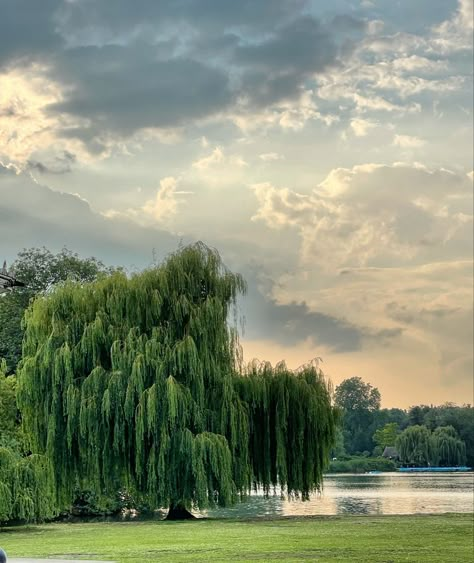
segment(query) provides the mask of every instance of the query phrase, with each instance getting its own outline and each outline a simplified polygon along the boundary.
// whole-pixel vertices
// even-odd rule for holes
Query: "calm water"
[[[338,515],[344,514],[365,515],[388,514],[410,514],[455,512],[474,513],[474,473],[422,473],[418,474],[388,473],[369,475],[340,474],[325,476],[324,489],[321,495],[314,495],[308,502],[282,500],[278,494],[265,499],[262,494],[252,494],[247,501],[225,509],[215,509],[194,514],[199,517],[232,518],[245,518],[283,516]],[[136,521],[162,519],[166,516],[167,510],[159,510],[152,514],[125,513],[119,516],[84,518],[69,518],[70,521]]]
[[[428,474],[412,474],[386,473],[374,475],[327,475],[324,482],[324,489],[321,495],[316,495],[308,502],[283,500],[278,496],[272,496],[268,500],[257,494],[251,496],[248,501],[227,509],[209,510],[207,516],[236,518],[243,517],[304,515],[368,514],[387,514],[441,513],[450,512],[474,512],[474,473]]]

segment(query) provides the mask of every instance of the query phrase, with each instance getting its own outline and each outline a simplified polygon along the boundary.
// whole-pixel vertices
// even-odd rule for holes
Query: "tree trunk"
[[[195,516],[190,512],[182,505],[179,504],[177,505],[172,504],[169,509],[169,511],[167,515],[166,520],[184,520],[195,519]]]

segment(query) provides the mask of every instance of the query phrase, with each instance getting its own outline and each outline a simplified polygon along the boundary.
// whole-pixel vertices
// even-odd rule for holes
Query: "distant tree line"
[[[339,459],[349,456],[377,457],[381,455],[386,447],[394,447],[399,454],[401,463],[408,465],[436,465],[445,466],[466,464],[470,467],[474,466],[474,410],[471,405],[458,406],[448,402],[440,406],[417,405],[405,410],[397,408],[381,408],[381,396],[379,390],[359,377],[353,377],[343,381],[335,390],[335,402],[342,414],[342,420],[333,454]]]

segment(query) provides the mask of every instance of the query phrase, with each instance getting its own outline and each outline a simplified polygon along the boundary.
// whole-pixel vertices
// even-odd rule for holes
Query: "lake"
[[[315,495],[308,501],[304,502],[296,500],[291,502],[281,499],[279,495],[265,499],[262,495],[256,494],[252,495],[247,502],[238,504],[232,508],[210,510],[205,513],[211,517],[245,518],[254,517],[358,514],[363,515],[463,512],[468,513],[474,511],[474,473],[422,474],[383,473],[374,475],[335,474],[325,476],[324,489],[321,495]]]

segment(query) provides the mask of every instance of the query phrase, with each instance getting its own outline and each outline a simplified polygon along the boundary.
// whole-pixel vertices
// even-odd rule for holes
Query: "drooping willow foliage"
[[[337,414],[330,404],[330,388],[318,366],[308,364],[296,372],[289,370],[283,362],[272,368],[271,364],[265,362],[261,363],[253,361],[242,376],[236,378],[236,390],[247,406],[249,417],[249,459],[254,489],[260,485],[266,493],[278,485],[291,496],[301,496],[304,500],[308,499],[310,493],[321,488],[324,470],[327,466],[330,452],[335,440]]]
[[[432,433],[427,427],[416,425],[408,428],[398,436],[397,444],[400,460],[405,464],[419,466],[425,466],[429,465],[446,467],[463,465],[466,461],[466,447],[464,442],[460,440],[458,434],[452,426],[438,427]]]
[[[246,291],[243,279],[225,268],[216,252],[199,243],[173,254],[160,266],[129,279],[121,272],[87,285],[68,283],[36,301],[26,314],[23,356],[18,375],[18,400],[32,451],[46,454],[52,463],[59,504],[69,501],[74,486],[92,487],[99,493],[110,493],[123,487],[143,494],[155,506],[205,507],[217,503],[223,506],[259,483],[266,488],[277,483],[305,496],[321,484],[321,475],[334,434],[335,421],[328,388],[320,374],[313,367],[294,375],[285,369],[251,368],[248,373],[237,375],[239,349],[236,331],[227,324],[239,293]]]
[[[17,420],[17,410],[15,396],[15,380],[13,376],[6,377],[7,366],[5,361],[0,361],[0,524],[11,520],[36,521],[53,517],[56,513],[55,506],[55,498],[48,460],[44,456],[34,455],[25,456],[21,450]]]
[[[432,438],[434,455],[434,464],[441,466],[458,466],[466,463],[466,445],[459,437],[455,429],[451,426],[449,426],[436,428],[432,434]]]
[[[31,455],[24,457],[20,455],[12,449],[0,447],[0,523],[12,520],[31,521],[39,521],[52,518],[57,514],[55,497],[49,464],[45,456]]]
[[[405,464],[419,466],[428,466],[433,458],[433,447],[430,430],[423,426],[415,425],[407,428],[398,436],[396,444],[400,459]]]

